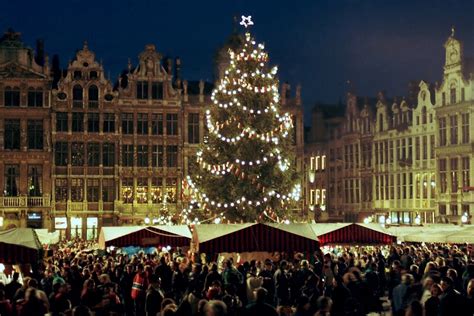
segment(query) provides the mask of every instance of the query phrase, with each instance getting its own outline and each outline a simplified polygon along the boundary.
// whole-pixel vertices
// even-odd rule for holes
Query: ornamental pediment
[[[21,66],[13,62],[8,63],[3,65],[0,65],[0,78],[4,79],[5,78],[17,78],[38,79],[45,79],[46,75],[39,73],[27,68]]]

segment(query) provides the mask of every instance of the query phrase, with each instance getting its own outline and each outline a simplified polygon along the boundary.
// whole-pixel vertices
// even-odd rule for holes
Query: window
[[[312,189],[310,191],[310,205],[315,205],[315,191],[316,190]]]
[[[99,166],[100,162],[100,144],[98,143],[88,143],[87,146],[88,166]]]
[[[102,198],[103,202],[113,202],[115,199],[115,183],[114,179],[102,179]]]
[[[412,199],[413,197],[413,173],[410,172],[408,175],[409,185],[408,183],[409,189],[409,198]]]
[[[416,160],[420,160],[420,137],[416,136],[415,139],[415,158]]]
[[[88,90],[88,107],[91,108],[98,108],[99,104],[99,91],[96,85],[91,85]]]
[[[104,113],[103,120],[103,132],[106,133],[114,133],[115,131],[115,114],[113,113]]]
[[[402,175],[402,198],[405,199],[407,198],[407,175],[408,174],[404,173]]]
[[[428,197],[428,175],[426,174],[423,175],[422,184],[422,199],[427,199]]]
[[[84,143],[80,142],[73,142],[71,145],[71,162],[72,166],[83,166],[84,164]]]
[[[167,167],[177,167],[178,161],[178,154],[177,156],[178,151],[178,147],[175,145],[170,145],[172,146],[167,146]]]
[[[153,82],[152,85],[152,99],[163,99],[163,86],[162,82]]]
[[[73,107],[76,108],[83,108],[83,88],[79,85],[75,85],[73,88]]]
[[[431,199],[435,199],[436,195],[436,185],[435,174],[431,174],[430,188]]]
[[[440,193],[446,193],[447,189],[447,164],[446,159],[440,159],[439,162],[439,173],[440,179],[439,177],[440,183]]]
[[[444,117],[440,118],[439,119],[439,145],[442,146],[446,146],[447,142],[447,133],[446,128],[447,130],[446,122],[446,118]]]
[[[19,165],[5,165],[4,174],[4,196],[18,196],[19,194],[19,175],[20,177],[19,169]]]
[[[87,179],[87,201],[90,202],[98,202],[99,200],[99,179]]]
[[[7,87],[5,88],[4,97],[4,105],[7,107],[16,107],[20,106],[20,89],[17,87]]]
[[[446,95],[444,91],[442,94],[442,106],[445,106],[446,104]]]
[[[43,121],[41,120],[28,120],[27,125],[28,148],[29,149],[39,149],[39,150],[43,149]]]
[[[178,115],[176,114],[168,114],[166,115],[167,127],[167,135],[178,135]]]
[[[292,137],[293,135],[292,140],[292,144],[295,145],[297,141],[297,120],[295,115],[292,115],[293,130]]]
[[[5,122],[4,143],[4,148],[6,149],[13,150],[20,149],[20,120],[18,119],[6,119]]]
[[[164,146],[160,145],[154,145],[152,149],[153,149],[152,156],[152,163],[153,167],[163,167],[164,155]]]
[[[423,154],[422,156],[423,160],[427,160],[428,158],[428,136],[424,135],[422,138],[422,146]]]
[[[42,196],[42,166],[40,165],[29,165],[28,168],[28,196]]]
[[[133,145],[123,145],[122,148],[122,164],[123,166],[132,167],[133,165],[133,156],[134,150]]]
[[[322,155],[321,158],[321,170],[325,170],[326,166],[326,155]]]
[[[470,186],[470,158],[468,157],[462,157],[462,184],[463,188],[471,187]]]
[[[68,143],[66,142],[56,142],[55,145],[55,165],[58,166],[67,166],[68,162]]]
[[[469,119],[469,113],[463,113],[462,116],[462,143],[465,144],[469,143],[470,141]]]
[[[391,139],[389,142],[389,157],[390,163],[393,163],[394,159],[394,143]]]
[[[104,167],[113,167],[115,164],[115,145],[112,143],[103,143],[103,148],[102,157],[103,161],[102,162]]]
[[[152,114],[152,134],[155,135],[163,135],[163,114]]]
[[[82,78],[82,74],[81,71],[74,71],[73,76],[74,79],[77,80],[78,80]]]
[[[122,181],[122,198],[124,203],[132,203],[133,201],[133,186],[134,188],[133,182],[133,178],[124,178]]]
[[[139,113],[137,117],[137,134],[146,135],[148,134],[148,115],[146,114]]]
[[[383,114],[379,114],[379,131],[383,131]]]
[[[412,138],[408,138],[408,152],[407,159],[411,162],[413,157],[412,154]]]
[[[84,113],[83,113],[76,112],[72,113],[72,132],[83,132],[84,130]]]
[[[138,145],[137,148],[137,165],[140,167],[147,167],[148,165],[148,146],[146,145]]]
[[[176,203],[177,199],[177,179],[175,178],[167,178],[166,181],[166,197],[168,202],[171,203]]]
[[[433,159],[435,158],[435,137],[434,135],[430,135],[430,158]]]
[[[456,204],[454,204],[450,205],[450,207],[451,215],[456,216],[460,215],[458,213],[458,209]]]
[[[148,199],[148,179],[146,178],[138,178],[137,181],[137,191],[136,189],[137,201],[139,203],[147,203]]]
[[[394,199],[395,197],[395,191],[394,176],[395,175],[391,174],[389,180],[390,181],[389,184],[390,199]]]
[[[446,205],[442,204],[440,204],[439,207],[439,215],[446,215]]]
[[[28,107],[42,107],[43,105],[43,92],[41,88],[35,90],[34,88],[29,88],[28,93]]]
[[[162,191],[163,183],[163,179],[161,178],[152,178],[151,196],[153,204],[154,203],[161,203],[163,200],[163,189]]]
[[[318,171],[320,167],[320,156],[316,156],[315,159],[315,168],[314,170]],[[349,156],[349,151],[348,153],[348,158]]]
[[[188,120],[188,142],[192,144],[196,144],[199,143],[199,113],[189,113]]]
[[[463,216],[465,214],[468,216],[470,216],[470,208],[469,204],[464,204],[460,207],[462,207],[462,212]]]
[[[456,88],[451,88],[450,91],[450,104],[455,104],[456,102]]]
[[[83,179],[73,178],[71,180],[71,201],[76,202],[82,202],[84,199],[84,184]]]
[[[68,199],[68,183],[67,179],[64,179],[60,178],[55,180],[55,198],[56,202],[66,202]]]
[[[96,79],[98,78],[98,74],[97,71],[90,71],[89,76],[90,79]]]
[[[91,133],[98,133],[99,131],[99,113],[90,113],[89,111],[88,116],[88,132]]]
[[[465,101],[465,90],[463,87],[461,90],[461,101]]]
[[[454,116],[450,116],[450,144],[453,144],[451,145],[457,144],[458,140],[458,128],[457,119],[457,115],[452,115]]]
[[[148,82],[146,81],[138,81],[136,86],[137,90],[136,92],[137,94],[137,99],[148,99]]]
[[[122,116],[122,133],[125,134],[133,134],[134,127],[133,117],[133,113],[123,113]]]
[[[56,115],[56,132],[67,132],[68,130],[68,113],[64,112],[57,112]]]
[[[427,111],[426,106],[423,106],[421,110],[422,124],[427,124]]]

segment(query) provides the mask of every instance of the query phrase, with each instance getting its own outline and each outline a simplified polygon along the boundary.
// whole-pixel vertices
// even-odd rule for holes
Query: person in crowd
[[[266,296],[268,295],[268,291],[262,287],[255,290],[255,295],[256,299],[254,303],[247,305],[245,309],[245,315],[250,316],[259,316],[263,315],[268,316],[276,316],[277,313],[274,307],[266,302]]]
[[[147,316],[155,316],[161,309],[161,304],[164,298],[164,294],[160,286],[160,280],[157,274],[152,274],[149,279],[150,283],[147,291],[146,296],[145,308]]]
[[[137,267],[136,273],[134,277],[131,292],[131,298],[134,302],[135,312],[136,315],[143,315],[145,312],[145,308],[146,290],[148,286],[148,280],[145,272],[144,271],[144,266],[141,262]]]

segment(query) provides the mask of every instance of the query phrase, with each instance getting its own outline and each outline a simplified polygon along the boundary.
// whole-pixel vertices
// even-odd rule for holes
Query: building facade
[[[0,42],[0,168],[4,173],[0,185],[3,189],[0,206],[1,227],[34,227],[60,231],[63,237],[97,238],[101,226],[149,224],[177,220],[186,202],[183,195],[182,181],[195,161],[195,153],[205,137],[204,112],[210,100],[213,83],[181,80],[180,59],[166,59],[150,44],[140,53],[136,66],[130,61],[116,83],[106,77],[104,68],[86,42],[55,81],[47,60],[38,61],[42,55],[24,46],[18,33],[7,32]],[[297,87],[295,96],[291,97],[289,84],[282,84],[282,108],[291,113],[295,124],[294,148],[299,170],[303,167],[303,110],[301,104],[301,89]],[[299,215],[303,208],[299,206],[294,212]]]
[[[473,95],[473,70],[469,59],[463,56],[462,45],[452,34],[445,43],[446,57],[442,83],[431,85],[423,81],[410,85],[409,97],[389,99],[382,91],[375,99],[358,97],[352,92],[348,92],[344,113],[331,114],[337,107],[316,107],[313,113],[313,122],[306,139],[305,148],[305,206],[310,212],[313,208],[327,214],[315,217],[321,220],[376,221],[387,224],[412,225],[437,222],[453,222],[470,221],[471,208],[474,201],[471,184],[473,161],[473,142],[470,131],[472,125]]]

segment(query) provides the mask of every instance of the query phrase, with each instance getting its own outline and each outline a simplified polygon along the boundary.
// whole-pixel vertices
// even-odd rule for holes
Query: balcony
[[[44,196],[34,197],[23,196],[13,197],[0,197],[0,207],[8,208],[29,207],[51,207],[50,198],[49,194]]]

